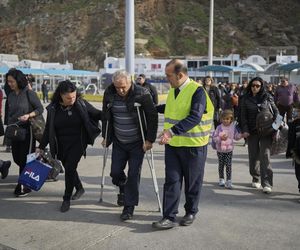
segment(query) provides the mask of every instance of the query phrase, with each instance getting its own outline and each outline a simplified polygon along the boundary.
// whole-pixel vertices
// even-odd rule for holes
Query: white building
[[[164,76],[164,71],[166,64],[171,59],[163,59],[143,58],[135,58],[135,74],[145,74],[147,78],[153,77]],[[104,62],[104,70],[101,70],[102,74],[103,73],[113,74],[116,71],[121,69],[125,69],[125,58],[124,58],[107,57]]]
[[[266,60],[261,56],[259,55],[252,55],[250,56],[244,60],[242,60],[242,64],[256,64],[260,66],[266,66],[267,64]]]
[[[18,55],[12,54],[0,54],[0,67],[2,66],[10,68],[17,67],[19,64],[19,60]]]

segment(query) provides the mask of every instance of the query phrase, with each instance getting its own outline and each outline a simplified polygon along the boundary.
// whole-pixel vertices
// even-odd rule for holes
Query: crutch
[[[157,181],[156,175],[154,167],[154,161],[153,152],[151,148],[150,150],[151,160],[149,160],[148,153],[147,151],[145,152],[147,161],[149,165],[153,181],[154,188],[154,192],[155,191],[158,203],[159,211],[160,212],[162,213],[162,208],[160,199],[159,195],[159,191]],[[140,111],[141,104],[139,103],[134,103],[134,105],[137,109],[138,117],[139,120],[142,137],[143,142],[145,145],[145,138],[142,123]],[[145,121],[146,121],[145,117],[145,113],[143,113]]]
[[[101,182],[100,197],[99,202],[101,203],[103,200],[103,192],[105,181],[105,173],[104,173],[107,161],[108,155],[109,147],[107,147],[106,142],[108,141],[105,141],[104,149],[103,162],[102,175]],[[108,130],[108,120],[106,123],[105,136],[105,140],[107,140]]]

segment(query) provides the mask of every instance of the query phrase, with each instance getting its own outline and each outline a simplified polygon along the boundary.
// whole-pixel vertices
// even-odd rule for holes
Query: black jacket
[[[218,116],[219,110],[221,107],[221,98],[219,90],[215,85],[211,85],[209,89],[207,90],[204,84],[204,87],[206,90],[209,96],[211,101],[212,101],[214,108],[214,120],[218,120],[219,118]]]
[[[78,97],[74,105],[78,110],[81,117],[83,121],[84,127],[81,132],[81,141],[83,150],[87,147],[87,143],[93,145],[94,141],[101,131],[98,121],[102,119],[102,111],[95,108],[88,102]],[[54,157],[57,155],[57,140],[54,127],[54,122],[55,114],[58,107],[59,109],[59,104],[54,104],[52,103],[47,106],[47,117],[45,129],[42,140],[39,146],[43,151],[49,142],[51,155]],[[85,154],[85,152],[82,153]]]
[[[300,134],[300,118],[297,118],[299,119],[295,119],[292,123],[289,124],[288,137],[288,145],[286,153],[286,156],[287,158],[292,157],[296,160],[297,164],[300,164],[300,156],[299,152],[300,152],[299,146]]]
[[[274,118],[276,117],[278,113],[279,113],[277,108],[272,97],[268,94],[264,92],[260,95],[255,96],[255,97],[248,93],[244,95],[241,101],[241,115],[240,119],[242,132],[247,132],[251,134],[255,133],[257,132],[256,127],[256,117],[260,110],[261,109],[265,108],[269,108],[269,104],[271,105],[273,113],[274,113]]]
[[[132,114],[134,118],[136,123],[140,128],[138,116],[137,109],[134,105],[136,103],[142,104],[140,108],[143,128],[145,139],[153,143],[156,139],[157,130],[158,126],[158,115],[148,90],[142,87],[135,84],[132,84],[127,97],[126,102],[128,112]],[[104,93],[103,104],[103,117],[102,122],[103,128],[102,133],[102,137],[106,139],[106,146],[109,146],[112,142],[114,134],[113,123],[113,116],[111,112],[111,108],[113,104],[115,98],[117,94],[116,90],[113,84],[110,84],[106,89]],[[106,136],[106,127],[107,129],[107,139]],[[143,111],[145,115],[145,120],[143,115]],[[108,126],[106,125],[108,121]]]
[[[154,86],[147,82],[145,82],[144,85],[142,85],[138,83],[136,84],[143,87],[147,89],[149,90],[147,91],[149,91],[152,98],[154,104],[157,105],[158,103],[158,94],[155,86]]]

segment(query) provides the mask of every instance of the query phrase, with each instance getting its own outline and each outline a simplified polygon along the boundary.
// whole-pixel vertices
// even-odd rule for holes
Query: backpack
[[[268,103],[267,107],[262,108],[259,112],[256,117],[256,128],[259,136],[266,136],[270,135],[275,131],[272,126],[274,119],[273,110],[271,111],[272,108],[271,107],[269,103]]]

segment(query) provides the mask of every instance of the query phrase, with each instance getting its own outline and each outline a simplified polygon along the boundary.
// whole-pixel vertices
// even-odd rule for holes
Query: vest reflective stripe
[[[164,121],[174,125],[178,123],[180,120],[171,119],[169,118],[165,118]],[[199,124],[200,125],[208,125],[212,123],[213,122],[212,118],[211,120],[202,121],[202,119]]]
[[[191,80],[180,92],[176,99],[174,95],[174,88],[171,88],[167,98],[165,112],[164,129],[168,129],[172,127],[180,121],[186,118],[190,114],[192,98],[198,87],[199,89],[199,84]],[[212,126],[214,109],[213,105],[206,91],[204,89],[206,97],[206,113],[203,114],[200,123],[190,130],[185,133],[178,135],[174,135],[168,144],[175,147],[195,147],[207,145],[209,140],[210,131]]]
[[[206,136],[210,134],[210,131],[205,131],[207,132],[192,133],[184,133],[180,135],[177,136],[191,137],[191,138],[195,137]]]

